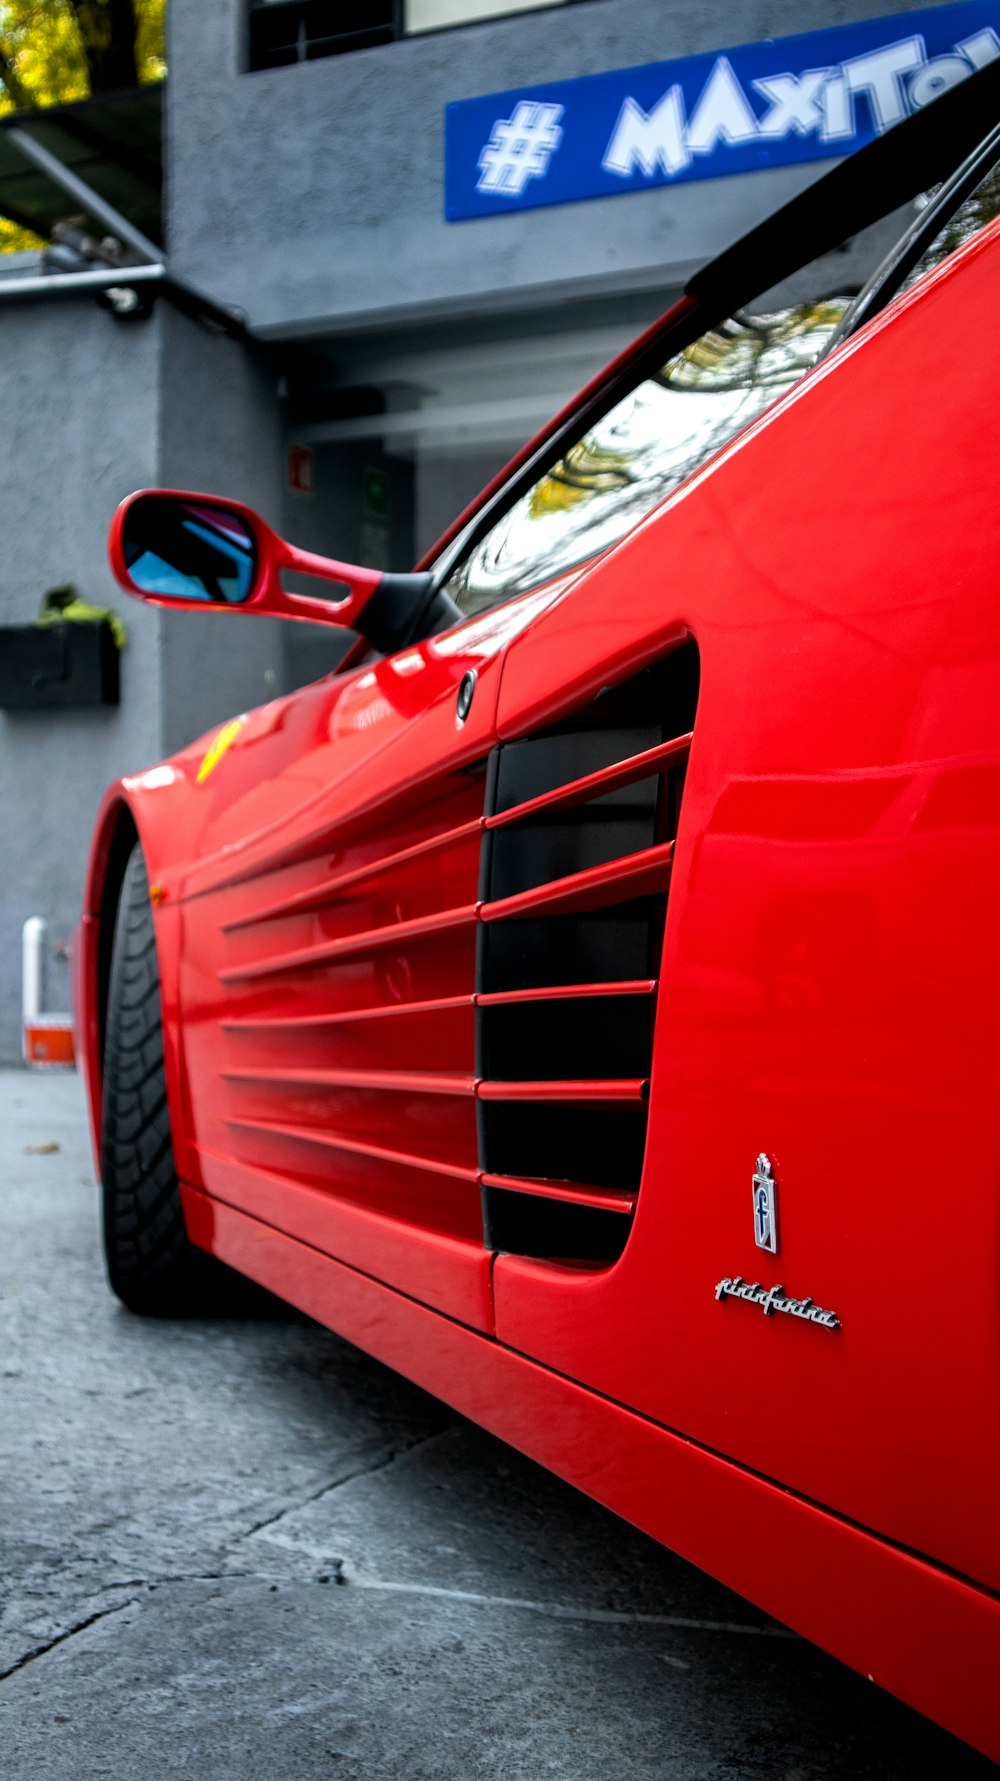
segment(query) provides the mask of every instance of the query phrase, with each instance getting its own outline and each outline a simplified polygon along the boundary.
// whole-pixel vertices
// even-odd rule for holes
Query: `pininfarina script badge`
[[[782,1313],[835,1330],[841,1328],[840,1320],[834,1312],[819,1307],[810,1298],[796,1299],[787,1295],[781,1284],[766,1288],[758,1282],[748,1283],[740,1276],[720,1280],[715,1290],[716,1299],[721,1302],[730,1297],[741,1299],[760,1306],[765,1316]]]

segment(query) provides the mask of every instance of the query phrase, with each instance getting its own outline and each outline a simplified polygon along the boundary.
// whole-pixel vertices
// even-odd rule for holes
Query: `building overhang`
[[[50,171],[53,161],[82,183],[135,230],[155,244],[163,243],[163,154],[164,82],[46,109],[7,113],[0,121],[0,214],[49,241],[57,225],[79,215],[83,207]]]

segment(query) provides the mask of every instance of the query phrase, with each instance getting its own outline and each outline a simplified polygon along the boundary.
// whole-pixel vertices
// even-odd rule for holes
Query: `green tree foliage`
[[[12,111],[40,109],[161,79],[164,74],[164,17],[166,0],[0,0],[0,115]],[[35,236],[0,217],[0,251],[8,252],[42,245]]]

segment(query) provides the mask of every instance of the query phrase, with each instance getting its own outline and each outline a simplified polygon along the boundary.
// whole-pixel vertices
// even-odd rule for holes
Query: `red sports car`
[[[1000,1746],[1000,591],[1000,63],[994,63],[834,170],[694,278],[682,299],[522,451],[411,575],[385,575],[297,552],[238,502],[162,490],[132,496],[114,518],[111,555],[121,585],[145,600],[347,624],[359,637],[339,673],[252,712],[108,792],[97,822],[77,959],[78,1022],[102,1178],[111,1287],[136,1312],[175,1313],[223,1289],[225,1263],[292,1302],[545,1464],[995,1758]],[[321,594],[290,591],[304,571]]]

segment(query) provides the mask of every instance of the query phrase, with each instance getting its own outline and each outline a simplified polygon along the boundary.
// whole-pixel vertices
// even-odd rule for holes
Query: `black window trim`
[[[676,303],[595,381],[586,400],[554,425],[459,531],[434,560],[421,562],[433,572],[435,588],[441,588],[466,556],[507,512],[612,406],[678,352],[758,296],[935,185],[944,186],[851,307],[849,332],[855,332],[888,301],[946,218],[946,203],[952,208],[978,183],[1000,144],[1000,60],[976,72],[909,119],[839,163],[695,274]],[[499,597],[492,605],[500,606],[512,595]],[[842,323],[836,343],[847,336]]]
[[[1000,158],[1000,127],[999,123],[977,150],[969,157],[916,217],[909,228],[878,267],[843,318],[827,346],[824,357],[888,306],[943,228],[978,187]]]

